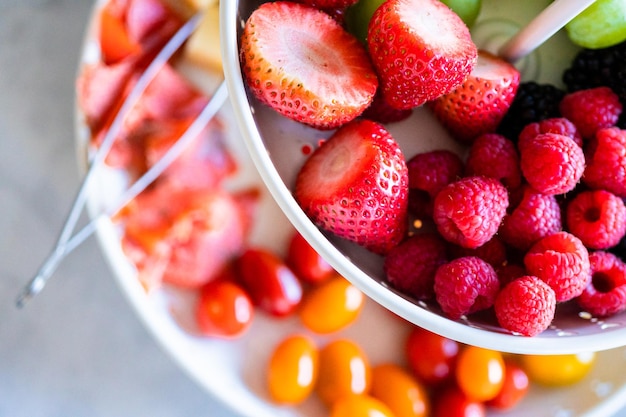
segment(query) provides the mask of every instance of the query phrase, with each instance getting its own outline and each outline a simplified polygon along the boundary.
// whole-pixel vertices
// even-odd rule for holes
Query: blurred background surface
[[[224,417],[233,415],[183,373],[143,326],[116,285],[95,238],[91,238],[66,259],[43,292],[20,311],[13,302],[23,285],[30,279],[52,247],[77,189],[80,176],[74,148],[74,80],[83,35],[92,4],[86,0],[0,0],[0,417],[126,417],[135,416],[167,417],[200,416]]]

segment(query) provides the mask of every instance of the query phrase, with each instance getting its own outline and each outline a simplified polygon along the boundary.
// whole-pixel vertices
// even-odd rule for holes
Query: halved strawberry
[[[421,105],[451,91],[467,78],[475,64],[477,53],[477,49],[471,38],[469,30],[460,17],[447,6],[438,0],[388,0],[377,9],[369,23],[367,43],[372,60],[380,79],[384,96],[389,104],[401,110]]]
[[[321,228],[343,238],[353,241],[378,254],[385,254],[403,239],[407,230],[408,170],[401,150],[389,132],[380,124],[367,120],[355,120],[341,127],[307,159],[297,177],[294,194],[296,199],[307,215]]]
[[[479,51],[478,55],[477,64],[467,80],[454,91],[439,98],[429,104],[437,117],[455,138],[463,142],[471,142],[480,135],[494,132],[511,105],[517,91],[520,81],[520,73],[515,67],[506,61],[486,51]]]
[[[278,1],[263,4],[253,12],[246,23],[241,40],[240,54],[244,76],[251,91],[262,101],[283,115],[298,121],[318,128],[327,129],[335,128],[357,117],[371,102],[378,86],[378,80],[364,47],[358,40],[327,14],[313,7],[287,1]]]

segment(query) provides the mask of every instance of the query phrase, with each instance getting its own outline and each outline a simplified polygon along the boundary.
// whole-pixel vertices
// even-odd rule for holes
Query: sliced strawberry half
[[[471,142],[482,134],[495,132],[497,127],[510,107],[520,83],[520,73],[512,64],[486,51],[479,51],[477,64],[467,80],[451,93],[445,95],[430,103],[432,109],[437,117],[455,138],[463,142]]]
[[[364,46],[329,15],[313,7],[286,1],[277,1],[263,4],[254,11],[246,23],[241,40],[240,54],[243,72],[249,88],[259,100],[289,118],[322,129],[335,128],[357,117],[371,102],[378,86],[377,77]]]
[[[305,212],[320,228],[357,243],[378,254],[384,254],[404,239],[407,228],[408,183],[408,172],[403,154],[389,132],[380,124],[367,120],[356,120],[341,127],[306,161],[297,177],[294,196]]]
[[[416,107],[451,91],[467,78],[475,64],[477,53],[477,49],[471,38],[469,30],[459,16],[439,0],[388,0],[377,9],[369,23],[367,42],[371,57],[380,79],[386,101],[394,107],[401,109]]]

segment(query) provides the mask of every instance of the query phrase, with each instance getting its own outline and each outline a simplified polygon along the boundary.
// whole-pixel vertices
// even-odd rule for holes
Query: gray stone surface
[[[192,416],[233,417],[228,411],[187,377],[158,345],[140,322],[116,285],[95,239],[91,238],[65,261],[44,291],[21,311],[14,308],[14,300],[20,289],[34,273],[52,246],[79,184],[79,175],[73,143],[73,86],[81,40],[91,7],[88,0],[0,0],[0,417],[107,417],[144,416],[161,417]]]

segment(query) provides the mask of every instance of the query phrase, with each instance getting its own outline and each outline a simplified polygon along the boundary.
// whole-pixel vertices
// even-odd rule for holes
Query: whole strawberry
[[[330,129],[335,128],[359,116],[372,101],[378,87],[378,79],[363,45],[328,14],[311,6],[285,1],[277,1],[263,4],[253,12],[246,23],[241,39],[240,55],[243,73],[248,87],[258,99],[286,117],[320,129]]]
[[[436,116],[456,139],[462,142],[471,142],[480,135],[494,132],[511,106],[520,82],[520,73],[514,66],[500,58],[486,51],[479,51],[476,65],[467,79],[453,91],[442,96],[429,104]]]
[[[408,170],[401,150],[389,132],[380,124],[367,120],[355,120],[340,128],[310,156],[297,175],[294,196],[306,214],[321,228],[338,236],[355,242],[378,254],[385,254],[405,237],[407,225],[408,185]]]
[[[401,109],[407,109],[421,105],[453,90],[465,80],[474,67],[477,57],[477,49],[471,38],[469,30],[457,14],[438,0],[388,0],[375,11],[369,23],[367,42],[372,60],[381,81],[384,96],[389,105]]]

